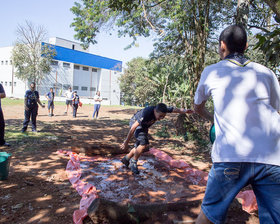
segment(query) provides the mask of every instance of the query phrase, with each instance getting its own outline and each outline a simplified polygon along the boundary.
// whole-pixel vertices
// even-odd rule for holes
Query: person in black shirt
[[[161,120],[166,116],[166,113],[182,113],[180,114],[189,113],[189,114],[194,112],[189,109],[185,109],[181,108],[181,109],[171,107],[167,107],[164,103],[160,103],[154,106],[147,107],[139,111],[131,118],[130,123],[130,129],[126,139],[121,146],[121,149],[127,150],[129,142],[134,133],[136,140],[134,147],[121,161],[125,166],[130,168],[133,173],[138,174],[139,172],[137,165],[137,161],[140,156],[143,152],[148,150],[149,147],[148,132],[149,127],[153,125],[156,121]]]
[[[36,86],[34,82],[33,81],[30,85],[30,90],[27,90],[25,94],[24,102],[25,112],[24,111],[25,118],[23,124],[22,132],[25,132],[27,129],[30,118],[31,116],[32,126],[32,132],[37,132],[36,127],[36,119],[38,112],[38,104],[43,108],[46,106],[42,104],[39,98],[39,93],[35,89]]]
[[[80,103],[80,99],[78,95],[77,96],[77,91],[74,91],[73,94],[73,104],[72,102],[73,110],[73,118],[76,118],[77,113],[77,109],[78,109]]]
[[[1,83],[0,86],[0,146],[5,146],[9,147],[11,145],[5,141],[4,137],[5,127],[5,123],[3,114],[1,104],[1,98],[5,98],[6,96],[4,89]]]

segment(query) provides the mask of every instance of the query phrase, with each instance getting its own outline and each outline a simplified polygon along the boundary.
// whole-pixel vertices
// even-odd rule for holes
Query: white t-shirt
[[[98,100],[102,100],[102,97],[101,96],[95,95],[94,98],[94,104],[101,104],[101,102],[99,101],[95,101]]]
[[[196,91],[194,103],[198,105],[212,96],[214,104],[214,118],[216,137],[212,150],[212,158],[213,162],[255,162],[276,165],[280,166],[280,115],[276,112],[280,110],[280,90],[278,81],[274,73],[267,68],[257,63],[251,62],[244,67],[239,66],[227,60],[223,60],[213,65],[206,67],[202,74]]]
[[[73,96],[73,92],[68,90],[65,92],[66,100],[72,100]]]

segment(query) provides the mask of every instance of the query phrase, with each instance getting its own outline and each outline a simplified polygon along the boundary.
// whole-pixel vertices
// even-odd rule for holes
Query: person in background
[[[138,174],[139,172],[137,165],[138,159],[142,153],[149,150],[148,130],[155,122],[161,120],[165,117],[167,113],[177,113],[184,114],[188,113],[189,114],[193,113],[193,111],[189,109],[180,109],[172,107],[167,107],[164,103],[160,103],[155,106],[150,106],[143,109],[134,114],[130,121],[130,129],[126,138],[124,142],[120,146],[122,150],[128,150],[128,144],[132,136],[134,135],[136,139],[136,142],[133,149],[124,157],[120,161],[128,168],[129,166],[133,173]]]
[[[73,110],[73,116],[75,119],[77,114],[77,110],[78,108],[80,103],[80,99],[78,95],[77,96],[77,91],[74,91],[73,94],[73,100],[72,98],[73,104],[72,102]]]
[[[72,107],[73,94],[72,90],[71,85],[65,93],[66,101],[66,106],[64,114],[67,114],[68,112],[69,107],[73,108]]]
[[[48,109],[49,115],[47,116],[54,116],[53,112],[54,108],[54,97],[55,95],[53,91],[53,88],[50,88],[50,92],[49,92],[44,96],[47,98],[48,102]]]
[[[195,112],[214,123],[215,127],[216,137],[211,153],[213,164],[208,176],[207,186],[200,213],[196,221],[197,224],[206,223],[224,223],[229,206],[240,190],[250,184],[256,196],[258,207],[258,214],[260,223],[280,223],[280,116],[278,112],[280,108],[280,88],[275,74],[269,69],[246,58],[244,53],[248,45],[246,31],[242,26],[232,25],[222,31],[219,38],[219,54],[222,61],[204,68],[195,94],[194,103]],[[214,115],[209,112],[205,106],[206,102],[211,96],[214,104]]]
[[[10,144],[6,142],[4,138],[5,132],[5,124],[2,108],[1,103],[1,99],[6,97],[6,95],[3,87],[1,83],[0,86],[0,146],[5,146],[9,147],[10,145]]]
[[[40,100],[38,91],[35,90],[36,84],[33,82],[31,82],[30,86],[30,90],[27,90],[25,94],[24,101],[24,112],[25,118],[23,124],[22,132],[25,132],[27,129],[30,118],[31,116],[32,128],[32,132],[37,132],[36,125],[36,119],[38,112],[38,104],[43,108],[46,106],[42,104]]]
[[[97,91],[95,96],[94,97],[94,106],[93,119],[95,116],[96,113],[96,118],[97,120],[101,104],[102,98],[100,95],[100,91]]]

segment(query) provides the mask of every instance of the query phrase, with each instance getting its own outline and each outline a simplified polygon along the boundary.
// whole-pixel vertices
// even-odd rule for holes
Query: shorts
[[[51,108],[54,109],[54,102],[52,101],[48,101],[48,107],[49,111]]]
[[[72,100],[66,100],[66,105],[71,105],[72,107]]]
[[[135,149],[136,148],[140,145],[149,145],[148,134],[148,130],[146,129],[138,128],[140,129],[136,129],[134,135],[136,139],[136,141],[134,145]],[[148,147],[146,147],[144,151],[144,152],[148,151]]]
[[[233,200],[242,188],[250,184],[252,187],[257,199],[259,212],[258,211],[260,223],[280,223],[280,166],[270,165],[258,163],[232,163],[229,162],[225,163],[215,163],[213,164],[208,176],[208,180],[205,194],[201,208],[203,212],[210,221],[216,224],[223,223],[225,222],[227,210]]]

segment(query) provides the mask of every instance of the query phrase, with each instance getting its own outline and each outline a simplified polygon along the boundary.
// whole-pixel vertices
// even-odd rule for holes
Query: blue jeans
[[[261,224],[280,224],[280,166],[271,165],[256,163],[214,163],[210,171],[205,194],[201,208],[204,213],[210,221],[216,224],[224,223],[226,216],[226,214],[230,204],[242,188],[250,184],[251,184],[257,200],[259,212],[259,219]]]
[[[96,113],[96,119],[98,116],[99,110],[101,105],[99,104],[94,104],[94,108],[93,117],[93,119]]]

